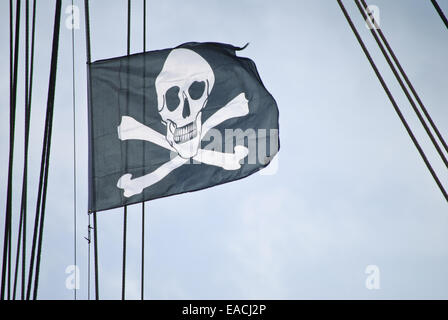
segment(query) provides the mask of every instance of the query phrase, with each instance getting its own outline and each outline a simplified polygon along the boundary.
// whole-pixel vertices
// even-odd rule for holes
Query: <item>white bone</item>
[[[241,146],[234,146],[234,153],[223,153],[215,151],[199,149],[197,155],[193,159],[196,161],[206,164],[220,167],[226,170],[237,170],[241,168],[240,161],[246,157],[249,152],[247,147]]]
[[[121,177],[117,183],[117,187],[124,190],[124,197],[130,197],[140,193],[146,188],[160,181],[175,169],[186,163],[190,159],[184,159],[178,155],[152,172],[143,176],[133,179],[131,174],[126,174]],[[118,135],[120,140],[127,140],[131,139],[144,140],[154,143],[168,150],[174,150],[163,135],[152,129],[140,123],[131,117],[123,116],[122,121],[118,128]],[[241,168],[240,161],[248,155],[248,149],[243,146],[236,146],[233,153],[228,154],[210,150],[205,150],[199,149],[197,154],[193,159],[199,162],[210,165],[218,166],[226,170],[237,170]],[[227,104],[211,116],[204,122],[201,134],[201,140],[204,138],[208,131],[227,120],[232,118],[245,116],[249,113],[248,102],[244,93],[241,93]]]
[[[121,123],[118,128],[119,140],[145,140],[156,144],[168,150],[176,152],[175,150],[167,141],[165,137],[161,134],[131,117],[123,115]],[[205,150],[199,149],[197,155],[193,158],[195,161],[210,165],[219,166],[226,170],[236,170],[240,168],[240,160],[245,158],[248,152],[247,148],[240,146],[236,146],[234,154],[218,152],[219,151]]]
[[[122,116],[122,120],[118,128],[118,136],[120,140],[143,140],[151,142],[171,151],[175,151],[167,141],[165,136],[156,131],[149,127],[139,122],[133,118],[128,116]]]
[[[176,157],[162,165],[158,168],[149,174],[139,177],[132,179],[132,174],[125,174],[118,180],[117,187],[124,190],[124,197],[130,197],[134,195],[139,194],[143,191],[143,189],[156,183],[160,181],[175,169],[183,165],[183,164],[189,160],[180,157]]]
[[[202,128],[201,141],[205,137],[206,133],[211,129],[217,126],[228,119],[245,116],[249,113],[248,101],[245,97],[245,93],[241,93],[233,99],[223,107],[221,108],[204,122]]]
[[[117,183],[117,187],[124,190],[124,197],[130,197],[134,195],[139,194],[146,188],[160,181],[175,169],[185,164],[189,159],[184,159],[178,156],[162,165],[152,172],[146,175],[132,179],[132,174],[126,174],[121,177]],[[194,159],[199,162],[211,165],[219,166],[226,170],[236,170],[241,167],[240,160],[244,159],[248,154],[248,149],[243,146],[235,146],[234,150],[236,152],[231,154],[215,152],[210,150],[199,150],[199,154]]]

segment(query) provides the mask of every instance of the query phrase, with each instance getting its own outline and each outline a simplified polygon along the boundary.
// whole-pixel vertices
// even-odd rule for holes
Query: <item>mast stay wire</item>
[[[16,260],[14,280],[13,291],[13,298],[15,301],[17,285],[19,277],[19,264],[20,254],[22,254],[21,279],[21,299],[25,299],[26,263],[26,237],[27,215],[27,195],[28,173],[28,158],[31,111],[31,107],[32,85],[34,65],[34,41],[35,29],[36,7],[36,0],[33,1],[32,29],[31,34],[31,53],[29,50],[29,0],[26,0],[25,7],[25,91],[25,113],[24,136],[24,152],[22,186],[21,197],[20,214],[18,230],[18,236],[16,252]]]
[[[430,172],[443,195],[446,201],[448,202],[448,195],[446,191],[440,181],[437,175],[433,169],[419,143],[415,137],[394,98],[375,63],[352,21],[341,0],[337,0],[343,14],[362,49],[365,55],[372,67],[381,84],[393,106],[396,112],[407,132],[413,142],[424,162],[426,166]]]
[[[427,119],[444,147],[446,152],[448,152],[448,147],[438,129],[418,95],[395,54],[377,23],[374,19],[369,19],[368,16],[372,16],[370,11],[365,1],[366,0],[361,0],[364,9],[361,6],[360,0],[354,0],[363,18],[368,24],[371,32],[382,53],[395,77],[396,78],[424,129],[437,151],[445,165],[448,169],[448,161],[422,115],[418,109],[415,103],[392,62],[388,54],[392,57],[399,70],[420,106]],[[388,53],[386,51],[378,36],[378,33],[387,49]]]
[[[13,30],[13,1],[10,0],[10,125],[9,129],[10,133],[9,138],[9,157],[8,168],[7,189],[6,202],[5,225],[3,252],[1,288],[0,295],[0,300],[4,300],[6,294],[8,301],[11,297],[11,241],[12,235],[11,231],[12,223],[12,187],[13,169],[15,133],[16,103],[17,93],[17,80],[18,58],[19,46],[20,24],[20,11],[21,4],[20,0],[16,0],[16,6],[15,33]]]
[[[431,0],[432,3],[437,12],[445,25],[448,30],[448,21],[442,10],[436,0]]]
[[[364,8],[361,7],[360,0],[355,0],[355,3],[363,19],[368,23],[370,31],[388,64],[392,72],[400,85],[400,86],[407,98],[425,131],[438,153],[444,164],[448,169],[448,161],[434,136],[426,123],[426,122],[416,105],[404,83],[397,71],[383,45],[378,37],[377,32],[380,28],[374,19],[370,20],[367,15],[372,16],[366,2],[362,0]],[[413,88],[412,92],[416,98],[418,95],[397,58],[382,32],[381,33],[381,38],[385,44],[387,43],[386,47],[400,71],[401,75],[406,79],[408,86]],[[437,128],[428,112],[420,99],[416,99],[420,102],[420,106],[429,120],[431,119],[430,124],[431,123],[435,132],[439,134],[439,138],[444,145],[445,141]],[[444,150],[448,151],[448,147]]]
[[[61,12],[62,0],[56,0],[53,36],[52,53],[51,57],[50,74],[47,104],[47,109],[49,110],[48,125],[48,134],[46,147],[45,172],[43,183],[41,209],[39,228],[39,232],[36,262],[36,272],[34,281],[33,300],[37,299],[38,288],[41,256],[43,239],[43,232],[45,217],[46,199],[48,184],[48,178],[49,170],[52,132],[53,120],[53,115],[56,85],[57,67],[58,58],[59,42]]]
[[[426,108],[408,77],[402,66],[388,42],[385,36],[382,31],[379,27],[374,20],[376,30],[381,38],[394,61],[403,77],[406,83],[410,89],[421,108],[428,121],[442,144],[446,152],[448,153],[448,146],[440,132],[429,114]],[[364,0],[361,1],[366,11],[368,10],[368,6]]]

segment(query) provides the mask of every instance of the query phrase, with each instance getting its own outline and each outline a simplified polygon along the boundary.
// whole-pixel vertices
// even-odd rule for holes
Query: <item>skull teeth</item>
[[[193,122],[183,127],[177,128],[176,129],[174,133],[174,142],[179,143],[187,142],[188,141],[196,137],[197,135],[197,127],[195,122]]]

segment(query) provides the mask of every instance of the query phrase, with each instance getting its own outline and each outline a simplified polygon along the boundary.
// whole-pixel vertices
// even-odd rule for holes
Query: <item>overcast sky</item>
[[[281,146],[277,173],[270,175],[254,175],[242,180],[201,191],[153,201],[146,204],[146,298],[155,299],[383,299],[448,298],[448,206],[403,127],[335,1],[173,1],[152,1],[148,0],[148,49],[165,49],[190,41],[214,41],[241,46],[249,42],[249,47],[238,54],[254,60],[265,84],[279,105]],[[71,31],[64,26],[69,14],[62,16],[49,184],[39,292],[41,299],[73,299],[73,292],[66,288],[66,267],[73,264],[73,159]],[[382,29],[442,133],[448,138],[448,33],[429,0],[376,0]],[[80,9],[80,29],[75,31],[76,95],[78,258],[81,282],[77,297],[87,299],[87,166],[87,110],[85,38],[83,1],[75,0]],[[31,132],[29,191],[29,232],[35,207],[48,83],[54,10],[54,1],[37,1],[36,57]],[[126,1],[91,0],[92,61],[126,54]],[[122,208],[98,213],[98,225],[101,299],[121,298]],[[9,12],[7,0],[0,3],[0,71],[0,200],[0,212],[5,212],[9,133]],[[421,127],[383,59],[353,2],[345,1],[346,6],[404,113],[447,188],[448,174],[423,135]],[[140,298],[141,205],[134,205],[128,211],[127,298]],[[23,63],[20,59],[14,185],[13,224],[17,226],[21,186],[21,164],[23,160]],[[133,0],[131,49],[133,53],[142,51],[142,0]],[[368,290],[365,286],[367,265],[376,265],[380,272],[380,290]],[[441,7],[448,15],[448,1],[440,0]],[[0,235],[3,240],[4,214],[0,219]],[[63,13],[71,1],[63,2]],[[23,41],[20,54],[23,60]]]

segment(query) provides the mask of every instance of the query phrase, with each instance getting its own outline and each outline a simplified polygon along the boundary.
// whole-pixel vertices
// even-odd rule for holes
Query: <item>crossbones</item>
[[[190,158],[185,158],[178,155],[152,172],[143,176],[132,179],[132,174],[125,174],[118,180],[117,187],[124,190],[124,197],[130,197],[140,193],[146,188],[160,181],[175,169],[183,165],[191,159],[201,163],[220,167],[226,170],[238,170],[241,166],[239,162],[248,155],[248,149],[244,146],[239,145],[234,147],[234,153],[226,153],[210,150],[205,150],[198,148],[196,154]],[[118,127],[118,136],[120,140],[142,140],[154,143],[168,150],[176,152],[176,150],[169,142],[167,137],[147,126],[128,116],[123,116],[120,124]],[[229,119],[244,116],[249,113],[248,102],[244,93],[240,94],[212,115],[202,124],[202,128],[200,136],[200,142],[205,137],[209,130]]]

